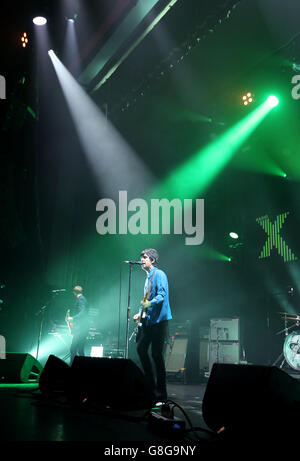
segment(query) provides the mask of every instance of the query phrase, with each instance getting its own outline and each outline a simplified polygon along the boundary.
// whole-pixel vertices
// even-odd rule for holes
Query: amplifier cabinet
[[[166,349],[165,355],[166,371],[169,372],[177,372],[185,368],[185,362],[187,350],[188,338],[186,337],[178,337],[170,337],[169,342]]]
[[[223,363],[234,364],[239,364],[240,358],[240,342],[221,342],[211,341],[209,347],[209,372],[210,372],[214,363],[218,363],[225,364]]]
[[[210,341],[240,341],[240,325],[239,318],[214,318],[210,320]]]

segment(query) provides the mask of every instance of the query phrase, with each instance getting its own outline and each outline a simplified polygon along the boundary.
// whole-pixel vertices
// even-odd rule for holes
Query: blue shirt
[[[161,270],[154,267],[147,275],[145,283],[144,294],[146,294],[149,285],[153,274],[155,272],[152,282],[151,290],[147,298],[151,303],[151,307],[148,307],[146,313],[146,326],[153,325],[162,321],[168,320],[172,319],[171,310],[169,302],[169,295],[168,280],[166,274]]]

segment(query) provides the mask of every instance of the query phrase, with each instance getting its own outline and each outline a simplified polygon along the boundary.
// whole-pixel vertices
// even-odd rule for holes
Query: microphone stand
[[[125,359],[128,359],[129,339],[129,334],[130,314],[130,298],[131,286],[132,268],[132,264],[134,263],[129,262],[129,273],[128,292],[128,299],[127,312],[126,331],[126,338],[125,355]]]
[[[52,300],[51,298],[45,305],[41,307],[39,311],[37,311],[35,315],[37,316],[41,315],[41,319],[40,321],[38,337],[36,355],[36,359],[38,359],[39,354],[40,344],[42,336],[44,322],[45,312]],[[56,294],[60,291],[54,291],[53,289],[52,294],[53,295],[58,295]]]
[[[36,355],[36,359],[38,359],[39,353],[40,344],[42,335],[44,320],[44,315],[48,305],[49,305],[49,301],[47,304],[41,307],[39,311],[34,315],[38,316],[41,315],[41,319],[40,321],[38,337]]]

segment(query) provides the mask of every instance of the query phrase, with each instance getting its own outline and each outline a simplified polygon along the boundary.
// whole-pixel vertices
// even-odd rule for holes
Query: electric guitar
[[[136,331],[136,342],[139,342],[142,332],[142,329],[145,323],[146,319],[146,314],[147,308],[142,307],[142,310],[140,314],[140,319],[137,324]],[[148,289],[143,299],[143,303],[144,302],[147,300],[148,296]]]
[[[72,335],[73,327],[74,326],[73,319],[70,315],[70,309],[68,309],[66,313],[65,320],[68,326],[70,335]]]
[[[137,325],[136,329],[136,341],[137,343],[140,339],[142,333],[143,327],[146,321],[146,314],[147,308],[143,307],[142,306],[142,310],[140,314],[140,318]],[[149,295],[152,289],[152,284],[154,276],[156,272],[156,270],[155,270],[152,275],[148,288],[145,294],[143,299],[143,303],[147,301]]]

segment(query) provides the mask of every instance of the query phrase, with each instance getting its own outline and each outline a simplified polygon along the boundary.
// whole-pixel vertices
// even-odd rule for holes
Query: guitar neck
[[[146,313],[147,308],[146,307],[142,307],[142,309],[141,314],[143,318],[143,315],[147,314]],[[143,302],[146,302],[149,294],[149,293],[148,289],[143,299]]]
[[[143,301],[143,302],[147,301],[149,294],[149,290],[147,290],[144,296]]]

